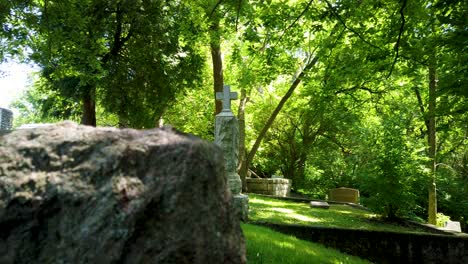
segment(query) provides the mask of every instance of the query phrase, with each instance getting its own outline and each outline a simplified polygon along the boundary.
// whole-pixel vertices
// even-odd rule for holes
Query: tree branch
[[[313,1],[314,0],[310,0],[304,9],[299,16],[297,16],[295,20],[284,30],[277,42],[278,43],[279,43],[287,31],[293,27],[297,22],[305,13],[309,8],[311,5]]]
[[[328,0],[325,0],[331,11],[337,18],[344,27],[356,35],[364,42],[372,47],[377,48],[375,49],[384,50],[374,44],[373,44],[367,40],[362,36],[357,31],[352,28],[347,26],[345,22],[343,20],[335,10]]]
[[[382,91],[375,91],[363,85],[359,86],[357,86],[347,89],[341,89],[336,91],[335,94],[336,95],[342,93],[349,92],[347,91],[363,90],[368,92],[372,94],[381,94],[384,92]]]
[[[403,0],[402,6],[401,6],[400,10],[400,14],[402,22],[400,28],[398,37],[397,42],[396,42],[394,47],[395,51],[396,51],[394,60],[391,66],[390,71],[387,77],[387,79],[390,77],[393,71],[395,65],[398,59],[399,53],[399,48],[402,34],[403,34],[405,22],[404,11],[405,6],[406,8],[407,0]]]
[[[423,61],[413,58],[407,57],[409,56],[400,55],[401,58],[402,56],[402,58],[416,62],[422,66],[423,66],[427,67],[428,65],[428,59],[427,59]]]
[[[423,115],[425,124],[426,126],[427,131],[429,131],[429,118],[427,116],[426,110],[425,110],[423,101],[418,88],[416,87],[414,87],[414,89],[418,102],[419,107],[422,115]]]
[[[320,57],[316,56],[310,61],[293,82],[288,90],[276,107],[265,124],[250,151],[247,156],[246,163],[248,169],[259,147],[261,142],[265,136],[268,130],[271,126],[279,113],[286,102],[292,95],[297,86],[298,86],[305,75],[317,62]]]
[[[119,6],[116,11],[116,27],[113,38],[113,43],[109,52],[105,54],[101,60],[102,64],[106,64],[111,58],[117,56],[121,51],[125,44],[133,35],[133,22],[130,26],[130,28],[128,34],[124,37],[122,37],[123,29],[122,27],[123,23],[122,18],[123,20],[123,11],[122,11]]]
[[[414,90],[417,98],[421,113],[424,115],[425,115],[426,111],[425,112],[424,106],[421,95],[420,94],[419,89],[416,87],[414,87]]]
[[[222,2],[224,0],[219,0],[213,8],[210,13],[209,17],[210,19],[213,15],[215,11]]]
[[[348,155],[352,154],[352,151],[346,147],[337,140],[335,136],[331,136],[327,135],[324,133],[320,133],[320,135],[328,139],[333,143],[338,146],[341,150],[341,152],[347,156]]]
[[[238,0],[238,6],[236,20],[235,26],[236,30],[237,33],[238,30],[238,24],[240,13],[241,6],[242,4],[242,0]]]

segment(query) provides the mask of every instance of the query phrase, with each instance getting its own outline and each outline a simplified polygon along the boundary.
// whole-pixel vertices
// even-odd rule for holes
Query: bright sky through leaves
[[[27,87],[29,83],[28,76],[35,70],[31,65],[15,63],[16,62],[9,62],[7,63],[0,64],[0,107],[10,109],[9,105],[11,104],[13,100],[17,99]]]

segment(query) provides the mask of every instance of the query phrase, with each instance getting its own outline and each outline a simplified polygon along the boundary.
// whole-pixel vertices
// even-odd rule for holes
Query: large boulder
[[[245,245],[239,222],[231,208],[232,198],[226,186],[222,152],[214,144],[167,129],[157,129],[141,131],[129,129],[95,128],[65,122],[60,124],[32,129],[17,130],[0,137],[0,263],[245,263]]]

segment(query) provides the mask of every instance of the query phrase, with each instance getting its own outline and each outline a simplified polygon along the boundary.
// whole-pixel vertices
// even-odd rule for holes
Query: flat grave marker
[[[311,200],[310,205],[312,208],[316,208],[329,209],[330,205],[326,202],[318,201],[312,201]]]
[[[444,229],[447,230],[458,232],[462,232],[460,222],[456,221],[446,221],[444,224]]]

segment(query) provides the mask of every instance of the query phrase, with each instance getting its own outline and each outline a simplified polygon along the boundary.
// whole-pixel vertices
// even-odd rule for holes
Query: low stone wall
[[[246,181],[248,192],[252,193],[269,195],[285,197],[289,195],[291,187],[291,182],[289,179],[271,178],[264,178],[260,179],[254,178],[247,178]]]
[[[292,235],[304,240],[321,243],[329,247],[332,247],[349,254],[359,256],[376,263],[461,263],[468,263],[468,235],[445,235],[413,233],[404,233],[377,231],[345,229],[324,227],[316,227],[297,225],[286,225],[261,222],[253,223],[266,226],[280,232]]]

